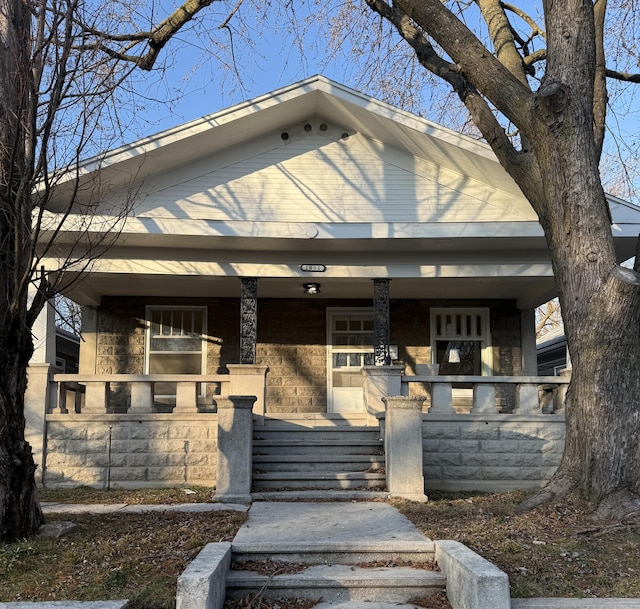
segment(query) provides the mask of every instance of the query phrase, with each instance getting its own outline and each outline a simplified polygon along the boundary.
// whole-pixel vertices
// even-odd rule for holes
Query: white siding
[[[507,192],[417,158],[356,134],[344,140],[328,138],[316,133],[294,137],[284,143],[276,133],[191,166],[183,167],[161,177],[136,210],[136,216],[204,219],[225,221],[300,222],[481,222],[535,220],[536,216],[526,201]]]

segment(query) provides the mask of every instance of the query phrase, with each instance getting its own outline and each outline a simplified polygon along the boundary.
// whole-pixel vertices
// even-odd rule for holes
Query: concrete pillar
[[[537,358],[535,328],[535,310],[521,310],[521,343],[522,365],[522,375],[529,376],[537,376]]]
[[[385,458],[387,485],[390,495],[413,501],[426,502],[427,498],[424,492],[423,459],[422,428],[422,407],[425,397],[391,396],[382,399],[386,407],[385,426]]]
[[[79,355],[79,374],[97,374],[96,364],[97,358],[97,326],[98,316],[97,309],[93,307],[82,306],[82,316],[81,337]]]
[[[50,392],[50,385],[49,381],[51,365],[47,363],[30,363],[28,373],[28,383],[25,395],[24,409],[25,423],[25,439],[31,446],[35,462],[38,466],[35,473],[36,484],[41,486],[44,467],[44,454],[43,456],[46,425],[45,415],[49,406]]]
[[[42,481],[46,423],[45,416],[50,404],[50,386],[49,379],[56,362],[56,347],[55,314],[53,307],[46,303],[43,309],[38,316],[32,328],[34,351],[29,363],[28,374],[28,383],[24,398],[25,434],[25,439],[31,446],[35,462],[40,466],[35,471],[36,484],[41,485]]]
[[[388,396],[397,396],[402,394],[402,375],[404,371],[404,365],[380,366],[369,365],[363,367],[362,371],[363,379],[363,385],[364,403],[367,414],[367,424],[372,425],[377,424],[377,415],[385,411],[385,407],[382,399]]]
[[[230,376],[230,395],[254,395],[256,398],[253,408],[253,414],[264,418],[266,411],[266,376],[269,370],[268,366],[253,364],[227,364]]]
[[[37,317],[32,329],[34,349],[30,362],[40,364],[46,364],[55,365],[56,361],[56,343],[55,320],[55,312],[53,307],[47,302],[43,309]]]
[[[255,396],[240,396],[232,395],[227,398],[217,398],[218,412],[218,444],[216,490],[213,501],[228,503],[251,503],[253,429],[252,422],[252,408],[255,401]]]

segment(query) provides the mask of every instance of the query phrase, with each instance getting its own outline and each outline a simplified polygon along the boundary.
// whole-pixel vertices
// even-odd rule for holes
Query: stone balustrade
[[[55,390],[51,393],[57,395],[57,402],[49,408],[49,412],[84,414],[102,414],[116,412],[123,414],[146,414],[160,412],[154,388],[159,383],[168,383],[175,384],[175,405],[173,398],[163,405],[164,412],[183,413],[193,413],[212,408],[216,398],[228,397],[231,380],[230,375],[175,375],[163,374],[149,375],[127,374],[97,375],[87,374],[54,374],[52,380]],[[215,386],[213,394],[206,401],[202,385]],[[116,386],[118,396],[114,395]]]
[[[511,386],[516,399],[509,411],[524,415],[561,412],[564,408],[566,390],[570,382],[570,376],[481,376],[427,375],[401,375],[401,395],[412,395],[411,385],[420,384],[429,391],[430,403],[428,414],[455,414],[453,395],[456,386],[472,387],[473,402],[470,414],[496,415],[504,409],[497,402],[497,387],[502,386]]]

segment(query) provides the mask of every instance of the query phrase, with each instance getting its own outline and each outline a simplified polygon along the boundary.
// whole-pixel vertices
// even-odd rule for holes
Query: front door
[[[327,340],[328,348],[328,380],[329,412],[340,413],[360,413],[364,411],[362,366],[374,364],[373,334],[373,311],[369,308],[365,309],[329,309],[328,314]]]

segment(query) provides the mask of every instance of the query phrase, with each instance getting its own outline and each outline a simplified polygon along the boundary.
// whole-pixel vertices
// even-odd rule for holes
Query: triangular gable
[[[317,118],[312,118],[191,164],[174,169],[148,185],[145,200],[135,209],[138,217],[169,217],[225,221],[278,222],[461,222],[537,221],[536,216],[526,200],[456,171],[441,167],[428,160]]]

